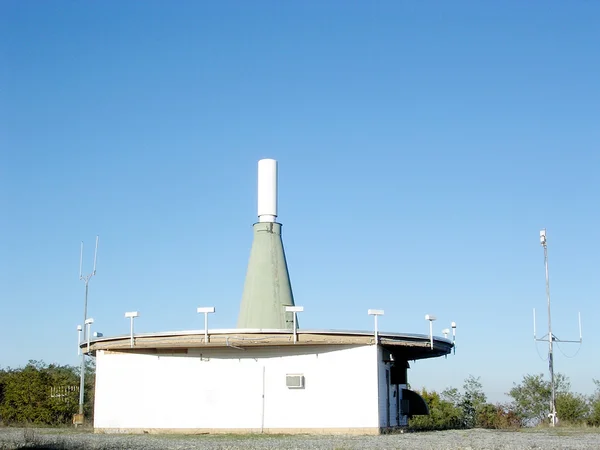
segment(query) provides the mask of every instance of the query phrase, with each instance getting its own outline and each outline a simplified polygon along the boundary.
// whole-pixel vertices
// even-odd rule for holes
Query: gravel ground
[[[593,429],[553,429],[513,431],[467,430],[410,433],[376,436],[332,436],[224,435],[120,435],[107,435],[93,434],[90,430],[82,431],[68,429],[0,428],[0,449],[34,448],[39,449],[141,449],[155,450],[204,449],[327,449],[335,450],[350,449],[438,449],[442,450],[461,449],[600,449],[600,431]]]

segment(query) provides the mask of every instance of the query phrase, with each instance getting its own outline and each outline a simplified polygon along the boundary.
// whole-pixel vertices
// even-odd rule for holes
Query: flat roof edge
[[[292,335],[294,331],[287,329],[250,329],[235,328],[231,329],[211,329],[207,330],[208,335],[220,336],[225,335],[257,334],[258,335]],[[298,335],[308,334],[315,335],[358,336],[362,336],[366,337],[374,335],[374,331],[358,330],[311,329],[300,329],[296,331]],[[156,338],[167,337],[202,336],[206,333],[204,329],[198,330],[166,331],[164,332],[134,333],[135,338]],[[410,333],[405,333],[378,331],[378,337],[383,338],[418,340],[430,339],[429,335]],[[124,335],[110,336],[90,339],[90,343],[101,342],[105,342],[130,338],[129,334]],[[433,336],[435,341],[453,343],[450,339],[437,336]],[[81,347],[87,346],[87,341],[81,343]]]

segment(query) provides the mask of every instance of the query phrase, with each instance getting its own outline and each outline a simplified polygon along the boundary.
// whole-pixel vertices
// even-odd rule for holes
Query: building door
[[[387,427],[391,426],[390,419],[391,406],[390,385],[390,372],[387,368],[386,371],[386,390],[385,388],[386,394],[386,419],[385,426]]]
[[[266,368],[264,365],[262,368],[262,388],[261,409],[261,433],[265,432],[264,431],[265,423],[265,399],[266,377]]]
[[[391,383],[390,371],[388,370],[386,373],[387,408],[386,406],[387,414],[387,427],[394,427],[399,425],[399,390],[397,385]]]
[[[395,416],[396,414],[395,422],[395,426],[399,426],[400,424],[400,391],[399,387],[397,384],[393,385],[394,389],[395,409]]]

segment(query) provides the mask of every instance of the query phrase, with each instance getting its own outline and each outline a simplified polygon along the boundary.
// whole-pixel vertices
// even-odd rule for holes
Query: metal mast
[[[553,346],[554,337],[552,333],[551,310],[550,292],[549,285],[548,258],[546,234],[546,229],[540,230],[540,242],[543,247],[544,251],[545,276],[546,284],[547,307],[548,311],[548,336],[549,352],[548,356],[550,377],[551,386],[550,417],[551,425],[555,427],[557,420],[555,384],[554,375]]]
[[[96,266],[98,243],[98,236],[96,236],[96,243],[94,257],[93,271],[85,276],[82,273],[83,247],[84,247],[83,242],[81,242],[80,263],[80,272],[79,279],[85,282],[84,312],[83,331],[83,343],[89,338],[86,324],[88,320],[87,313],[89,282],[96,273]],[[78,411],[79,415],[83,415],[84,399],[85,367],[85,352],[81,351],[80,376],[79,403],[79,407]]]
[[[579,340],[562,340],[557,338],[552,332],[551,309],[549,282],[548,259],[546,229],[540,230],[540,242],[543,247],[544,251],[545,277],[548,315],[548,331],[547,340],[549,348],[548,358],[550,377],[551,390],[550,409],[549,417],[551,426],[556,426],[558,419],[556,408],[556,389],[554,373],[554,367],[553,350],[554,342],[569,343],[582,343],[581,316],[579,312]],[[546,341],[546,337],[537,338],[535,316],[535,309],[533,310],[534,328],[534,341]]]

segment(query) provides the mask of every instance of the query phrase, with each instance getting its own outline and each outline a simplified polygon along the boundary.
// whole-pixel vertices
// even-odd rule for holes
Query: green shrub
[[[593,380],[596,386],[596,390],[594,394],[589,398],[589,411],[587,419],[587,425],[593,426],[600,427],[600,380]]]
[[[459,408],[454,405],[449,401],[442,399],[436,391],[429,392],[424,388],[420,394],[423,397],[429,408],[430,414],[426,416],[415,416],[410,419],[410,428],[417,430],[437,430],[463,428],[464,422],[462,412]]]
[[[57,425],[71,423],[72,415],[77,412],[79,399],[78,389],[79,385],[79,369],[71,366],[47,365],[42,362],[30,361],[24,368],[0,370],[0,421],[5,425],[16,424]],[[94,368],[92,364],[86,366],[86,383],[85,388],[86,400],[84,407],[85,413],[91,415],[95,380],[94,373]],[[74,386],[74,390],[62,392],[60,397],[52,395],[52,388]]]
[[[556,398],[556,409],[559,420],[563,423],[576,424],[583,424],[589,416],[590,410],[590,406],[586,398],[579,394],[574,394],[570,392],[562,392]]]
[[[477,417],[477,427],[492,429],[500,429],[519,428],[522,424],[520,417],[509,406],[500,404],[491,404],[487,403],[479,410]]]

